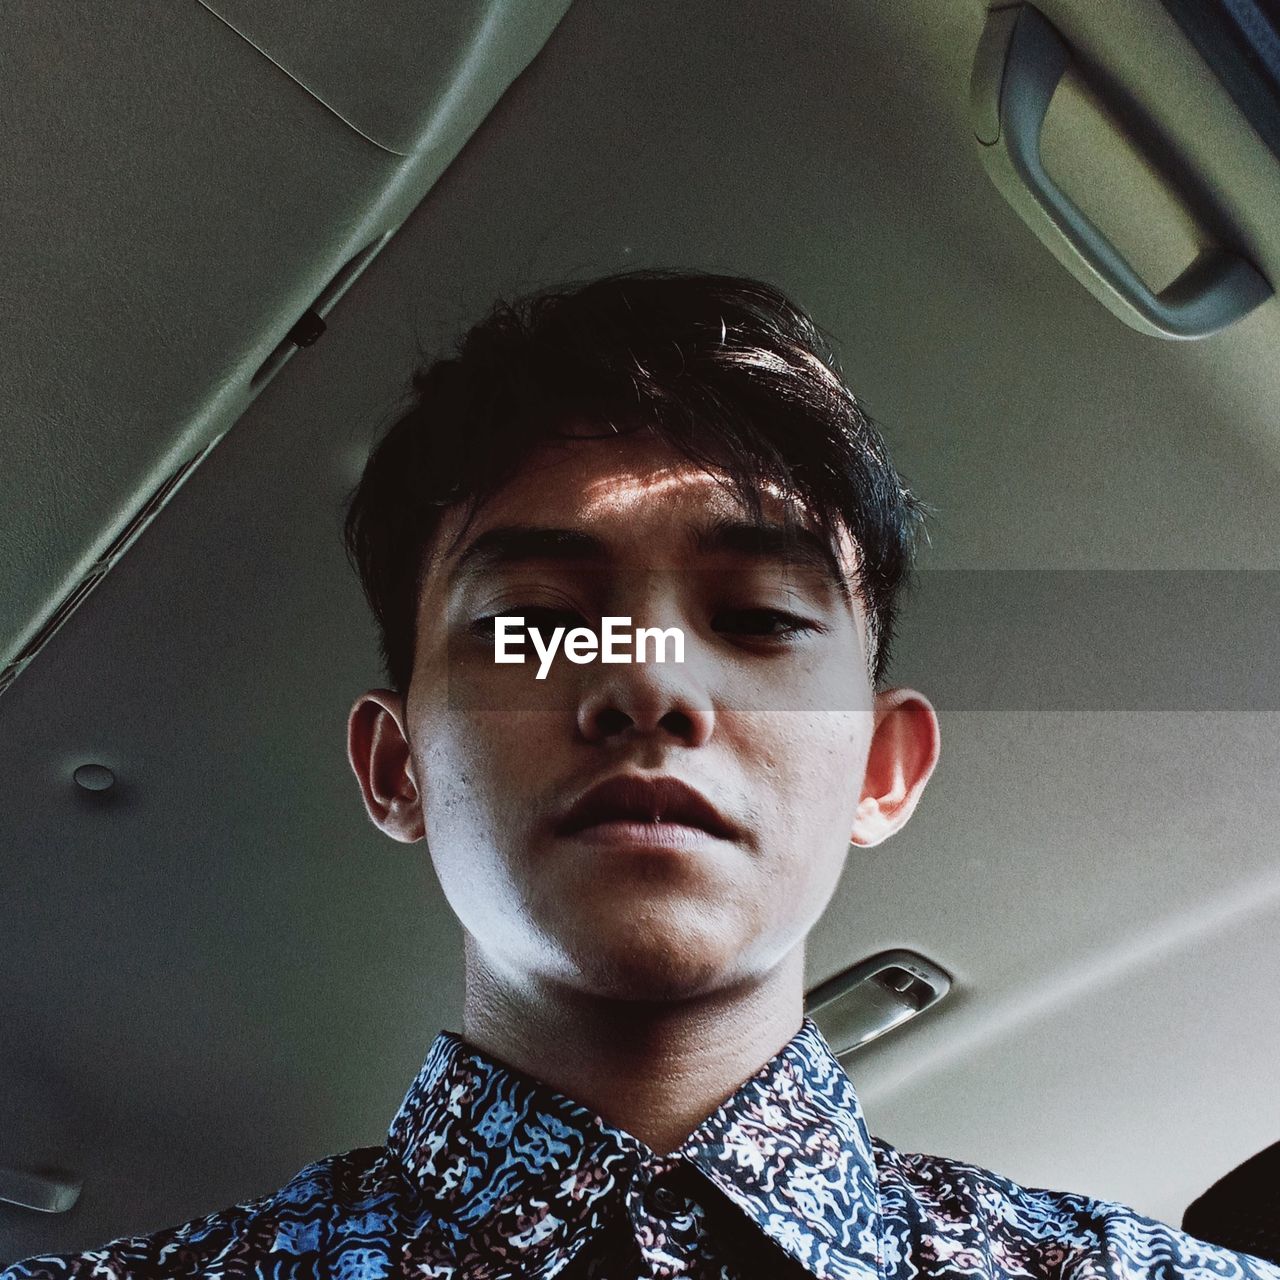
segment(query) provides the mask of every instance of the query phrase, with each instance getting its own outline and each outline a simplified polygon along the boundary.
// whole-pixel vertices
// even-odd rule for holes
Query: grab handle
[[[991,11],[978,49],[971,85],[971,102],[975,132],[988,173],[1008,202],[1037,236],[1089,291],[1123,322],[1142,333],[1165,338],[1192,339],[1208,336],[1244,317],[1272,295],[1271,284],[1246,260],[1221,248],[1207,248],[1159,295],[1150,289],[1110,241],[1047,175],[1040,153],[1041,131],[1057,86],[1070,61],[1070,51],[1056,29],[1030,3]]]

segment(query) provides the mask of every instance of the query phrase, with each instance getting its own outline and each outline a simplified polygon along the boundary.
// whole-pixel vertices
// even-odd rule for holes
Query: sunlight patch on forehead
[[[742,499],[734,492],[725,473],[709,470],[691,462],[684,467],[666,466],[644,474],[615,474],[586,483],[583,487],[580,514],[589,522],[602,519],[623,520],[640,515],[651,502],[685,492],[713,489],[714,501],[710,504],[715,514],[746,517],[747,511]],[[762,514],[765,519],[784,522],[789,518],[821,537],[821,523],[799,495],[762,476],[755,481],[755,488],[760,497]],[[860,569],[860,554],[856,543],[843,521],[837,521],[834,551],[838,564],[849,579],[854,581]]]
[[[583,514],[589,517],[629,514],[655,498],[661,498],[683,490],[713,486],[720,494],[727,491],[727,478],[691,465],[679,470],[664,468],[647,475],[610,476],[585,484],[583,491]],[[774,483],[762,479],[758,486],[761,493],[781,504],[785,498],[784,491]]]

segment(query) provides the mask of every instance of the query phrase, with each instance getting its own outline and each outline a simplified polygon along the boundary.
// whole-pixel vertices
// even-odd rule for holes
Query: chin
[[[723,936],[712,941],[691,930],[664,937],[662,931],[637,932],[634,928],[618,926],[609,937],[596,936],[575,940],[565,955],[576,976],[576,984],[593,995],[615,999],[668,1002],[699,997],[733,982],[740,954]]]

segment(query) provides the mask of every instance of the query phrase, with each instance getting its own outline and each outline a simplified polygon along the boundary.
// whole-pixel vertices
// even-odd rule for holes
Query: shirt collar
[[[659,1158],[646,1144],[549,1086],[485,1053],[452,1031],[441,1031],[392,1123],[387,1144],[422,1192],[440,1231],[467,1256],[509,1257],[521,1276],[553,1275],[601,1226],[605,1206],[645,1161]],[[879,1199],[871,1140],[851,1081],[812,1019],[806,1017],[796,1035],[699,1126],[673,1154],[691,1163],[770,1238],[818,1280],[883,1280]]]

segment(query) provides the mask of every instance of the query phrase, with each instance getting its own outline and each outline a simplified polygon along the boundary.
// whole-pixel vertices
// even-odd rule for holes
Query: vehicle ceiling
[[[885,947],[914,947],[955,975],[955,990],[938,1008],[848,1060],[874,1132],[901,1147],[964,1158],[1024,1182],[1113,1198],[1171,1222],[1209,1182],[1280,1135],[1274,1064],[1280,1056],[1280,721],[1266,676],[1273,649],[1255,600],[1280,558],[1279,304],[1204,342],[1163,342],[1128,330],[1079,287],[1013,214],[982,170],[968,116],[969,74],[984,15],[975,0],[726,5],[576,0],[563,19],[547,4],[500,74],[507,80],[551,37],[490,113],[482,94],[442,134],[433,116],[347,99],[324,106],[232,31],[239,7],[130,2],[105,29],[65,31],[30,10],[26,105],[9,143],[31,203],[7,192],[20,307],[3,320],[11,362],[0,482],[10,571],[3,632],[11,655],[161,476],[231,426],[92,594],[0,698],[0,911],[8,968],[0,1000],[0,1165],[67,1168],[85,1179],[81,1203],[65,1217],[0,1207],[0,1260],[157,1228],[272,1190],[310,1159],[378,1141],[438,1029],[460,1027],[460,935],[421,846],[393,844],[369,825],[345,759],[345,716],[356,693],[380,682],[371,623],[340,546],[341,503],[423,349],[436,352],[501,294],[636,266],[683,266],[756,274],[794,294],[835,338],[850,382],[883,427],[906,479],[937,511],[892,678],[937,696],[943,759],[909,827],[874,851],[855,851],[808,951],[811,984]],[[1196,212],[1280,281],[1280,171],[1156,0],[1044,0],[1042,7],[1113,93],[1124,91],[1215,197]],[[1197,235],[1089,102],[1065,87],[1046,141],[1059,172],[1157,284],[1172,278]],[[245,382],[338,264],[407,212],[407,220],[328,316],[329,331],[250,399]],[[109,764],[119,782],[101,797],[78,791],[69,774],[86,760]]]

